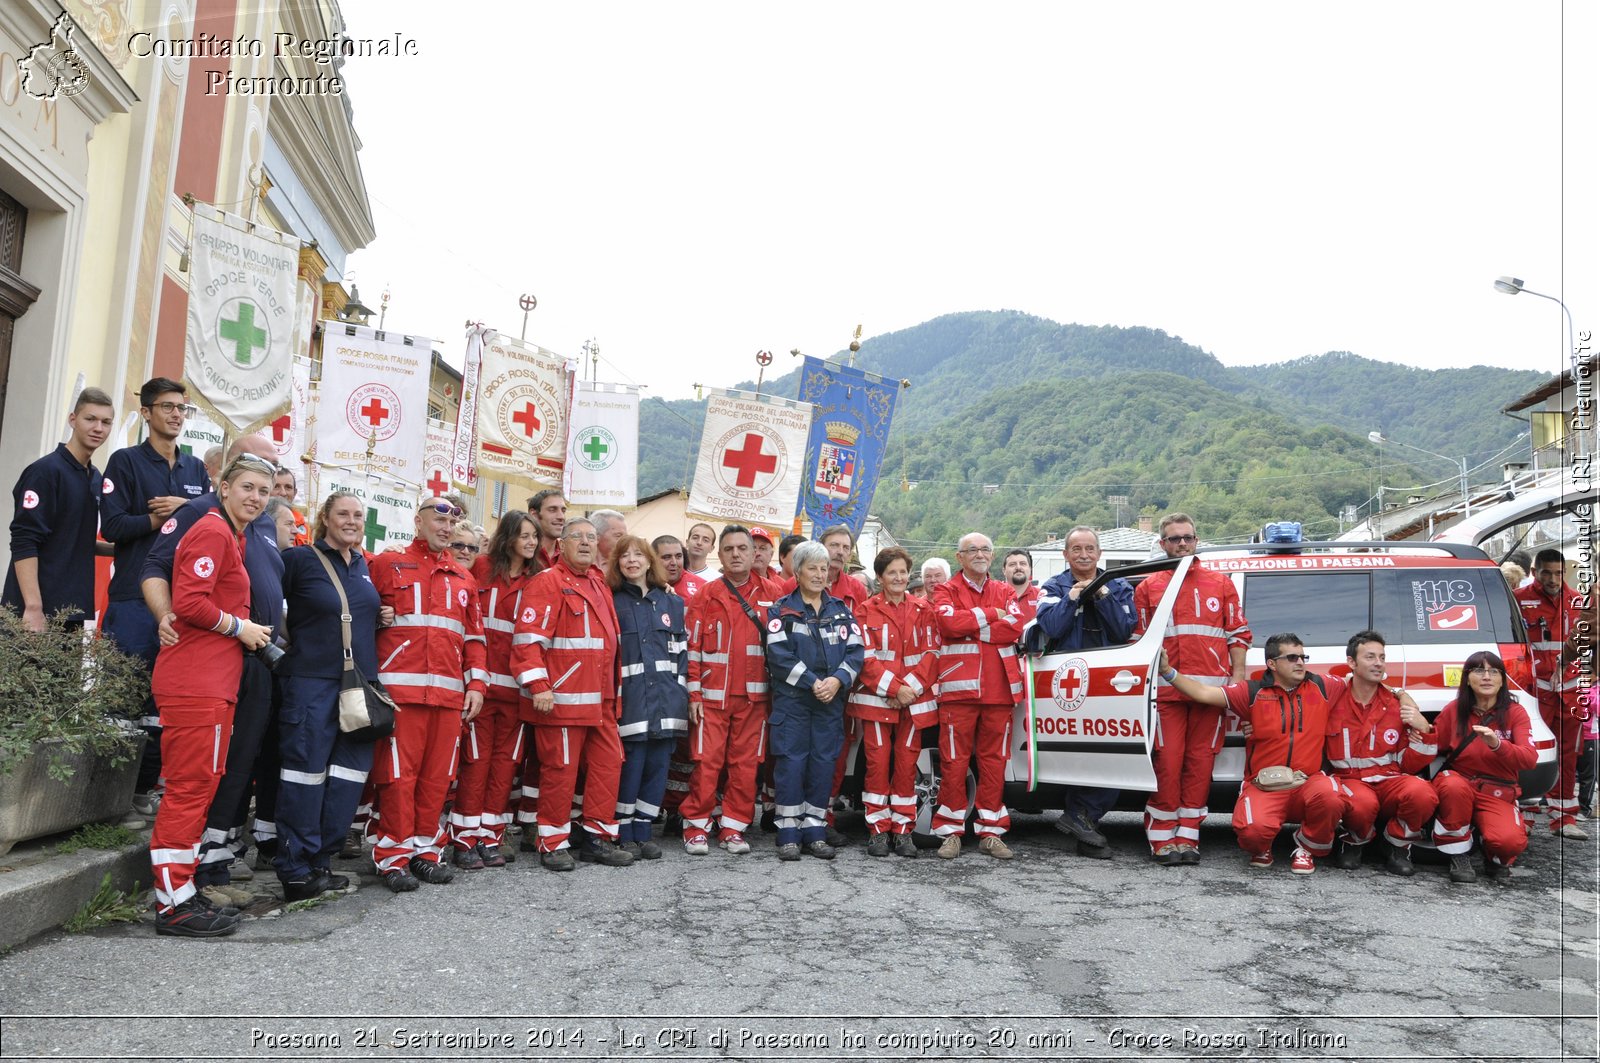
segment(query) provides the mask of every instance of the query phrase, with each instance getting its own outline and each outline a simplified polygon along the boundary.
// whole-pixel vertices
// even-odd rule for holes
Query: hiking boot
[[[456,867],[466,871],[482,870],[485,866],[484,860],[478,851],[476,846],[469,849],[456,849],[453,854],[453,861]]]
[[[590,844],[579,851],[578,859],[585,862],[591,862],[612,867],[625,867],[633,864],[633,856],[620,848],[614,843],[606,839],[594,838]]]
[[[1410,847],[1390,845],[1385,857],[1385,866],[1387,871],[1392,874],[1403,877],[1411,877],[1416,873],[1410,857]]]
[[[206,905],[198,895],[164,913],[157,913],[156,928],[158,935],[193,937],[216,937],[231,934],[237,929],[240,919],[237,913],[227,914],[222,910]]]
[[[497,844],[478,843],[477,848],[478,853],[484,867],[504,867],[515,858],[510,852],[502,851],[501,846]]]
[[[957,858],[961,850],[961,837],[957,834],[951,834],[944,839],[936,853],[939,858],[948,860]]]
[[[1574,840],[1587,840],[1590,836],[1574,821],[1569,821],[1553,832],[1563,838]]]
[[[450,883],[454,877],[453,869],[449,865],[415,856],[410,859],[409,866],[410,872],[416,879],[430,884],[441,885]]]
[[[1086,812],[1080,808],[1072,808],[1065,811],[1055,824],[1057,830],[1074,838],[1086,845],[1103,848],[1108,846],[1108,841],[1090,820]]]
[[[1076,850],[1079,856],[1097,860],[1112,860],[1112,853],[1109,846],[1093,846],[1080,841],[1077,845]]]
[[[321,881],[325,892],[343,892],[349,890],[351,886],[351,879],[347,876],[333,873],[330,868],[312,868],[313,876]]]
[[[685,852],[691,855],[707,855],[709,851],[709,840],[706,832],[699,830],[692,830],[683,835],[683,845]]]
[[[642,849],[640,843],[636,841],[631,840],[618,843],[618,848],[627,853],[636,860],[641,858],[642,854]]]
[[[1178,843],[1178,864],[1185,866],[1197,865],[1201,862],[1199,848],[1191,843]]]
[[[835,847],[825,840],[816,840],[804,846],[805,851],[811,855],[820,859],[831,860],[835,858],[836,852]]]
[[[1308,875],[1314,873],[1316,869],[1312,854],[1302,847],[1297,846],[1292,854],[1290,870],[1292,874],[1301,875]]]
[[[1342,870],[1356,870],[1361,866],[1365,843],[1359,844],[1346,841],[1341,847],[1333,862],[1335,867]]]
[[[874,833],[869,839],[866,851],[870,857],[886,857],[890,855],[890,840],[889,835],[882,833]]]
[[[1252,870],[1263,870],[1271,868],[1274,863],[1273,854],[1269,851],[1265,851],[1251,856],[1246,867]]]
[[[1449,867],[1449,876],[1452,883],[1474,883],[1477,879],[1477,875],[1467,854],[1458,854],[1450,856]]]
[[[845,847],[849,845],[849,839],[844,833],[831,826],[825,827],[825,840],[830,847],[836,849]]]
[[[228,869],[230,881],[250,881],[254,879],[256,869],[242,859],[237,858],[228,864]],[[266,869],[272,869],[271,861],[268,857]],[[258,864],[259,862],[260,854],[258,849]]]
[[[987,835],[979,841],[979,851],[991,857],[1002,860],[1008,860],[1013,859],[1014,853],[1006,844],[1001,837],[994,835]]]
[[[1512,872],[1510,866],[1492,860],[1485,866],[1485,877],[1491,881],[1507,882],[1512,878]]]
[[[912,835],[907,833],[893,835],[893,848],[896,855],[907,858],[915,858],[919,855]]]
[[[197,891],[194,897],[199,899],[203,906],[211,910],[232,916],[236,916],[240,914],[240,909],[230,904],[219,905],[209,899],[202,893]]]
[[[795,843],[786,843],[778,846],[777,850],[778,858],[782,861],[797,861],[801,859],[801,850],[799,845]]]
[[[312,899],[323,894],[326,890],[326,886],[322,878],[313,874],[309,877],[300,879],[287,880],[282,883],[284,894],[284,899],[289,902],[294,902]]]
[[[725,834],[719,842],[719,846],[731,855],[741,855],[748,854],[752,849],[742,833],[736,831]]]
[[[252,892],[224,884],[200,887],[200,892],[208,897],[214,904],[241,908],[254,902],[256,898]]]
[[[1169,842],[1157,848],[1152,855],[1152,859],[1161,866],[1172,867],[1181,865],[1183,861],[1183,850],[1179,844]]]
[[[413,891],[419,888],[420,882],[407,869],[398,867],[382,872],[383,885],[393,893],[400,893]]]
[[[540,864],[547,869],[559,872],[569,872],[575,870],[576,863],[569,847],[558,850],[540,853]]]
[[[659,844],[650,838],[639,843],[639,858],[646,860],[656,860],[662,858],[663,853]]]
[[[357,829],[351,829],[347,833],[339,854],[341,858],[349,859],[358,858],[362,855],[363,845],[363,839],[362,832]]]

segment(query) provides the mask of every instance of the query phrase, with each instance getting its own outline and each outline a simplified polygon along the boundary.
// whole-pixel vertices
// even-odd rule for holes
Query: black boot
[[[1364,844],[1356,844],[1345,840],[1334,862],[1335,867],[1344,870],[1355,870],[1361,867]]]

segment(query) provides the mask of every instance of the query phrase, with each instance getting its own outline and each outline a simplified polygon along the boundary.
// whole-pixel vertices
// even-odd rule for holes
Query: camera
[[[274,642],[269,642],[261,647],[250,652],[270,670],[274,670],[286,654],[286,651]]]

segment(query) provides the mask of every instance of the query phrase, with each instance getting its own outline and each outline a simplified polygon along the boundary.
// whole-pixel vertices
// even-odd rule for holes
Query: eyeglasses
[[[163,402],[155,403],[146,408],[164,415],[169,415],[176,412],[186,417],[193,416],[198,413],[198,407],[192,404],[169,402]]]
[[[599,534],[592,532],[587,533],[578,533],[566,534],[561,538],[580,542],[586,542],[597,543],[599,539]]]
[[[438,503],[422,507],[423,510],[430,510],[440,514],[458,518],[463,515],[463,510],[449,503]]]
[[[1305,663],[1309,661],[1309,655],[1305,654],[1280,654],[1272,660],[1284,660],[1293,663]]]
[[[1192,534],[1187,535],[1176,535],[1166,536],[1163,541],[1176,544],[1193,543],[1197,541],[1197,537]]]
[[[993,554],[994,550],[992,546],[976,547],[958,549],[957,553],[974,554]]]
[[[1500,670],[1491,664],[1483,663],[1468,670],[1468,674],[1475,675],[1500,675]]]
[[[449,549],[453,551],[475,554],[479,553],[480,549],[478,546],[462,542],[450,542]]]

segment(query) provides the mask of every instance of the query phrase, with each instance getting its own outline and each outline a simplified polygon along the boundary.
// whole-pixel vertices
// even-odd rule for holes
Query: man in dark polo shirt
[[[58,610],[69,609],[64,621],[69,628],[82,622],[94,613],[94,564],[100,499],[106,482],[90,458],[112,432],[114,413],[113,401],[102,389],[91,387],[80,392],[68,421],[72,438],[24,469],[13,490],[14,516],[10,529],[11,560],[0,601],[21,614],[28,629],[42,632]]]

